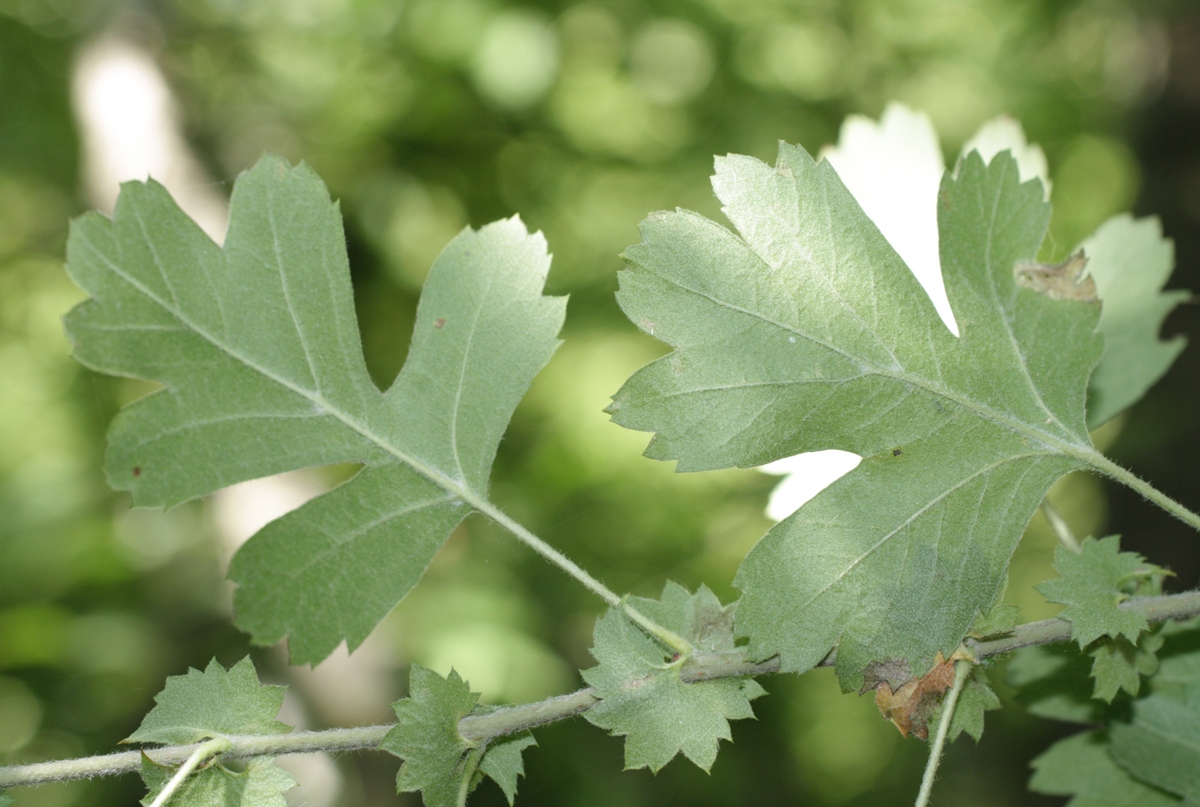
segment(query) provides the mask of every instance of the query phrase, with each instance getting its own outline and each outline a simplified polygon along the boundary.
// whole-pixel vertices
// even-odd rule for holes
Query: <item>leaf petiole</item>
[[[945,699],[935,738],[931,745],[929,757],[917,799],[913,807],[927,807],[933,784],[943,751],[944,744],[952,722],[957,701],[973,663],[969,660],[959,660],[955,666],[955,677],[954,682]]]
[[[213,739],[203,743],[193,752],[155,798],[150,807],[163,807],[175,792],[187,778],[202,762],[231,748],[232,744],[230,740],[222,737]]]
[[[1113,479],[1140,493],[1143,497],[1156,504],[1200,532],[1200,515],[1181,504],[1129,471],[1123,468],[1098,452],[1090,452],[1095,455],[1086,459],[1093,467]]]
[[[465,807],[467,799],[471,789],[471,783],[480,762],[486,750],[486,744],[471,748],[464,762],[464,768],[456,801],[458,807]]]

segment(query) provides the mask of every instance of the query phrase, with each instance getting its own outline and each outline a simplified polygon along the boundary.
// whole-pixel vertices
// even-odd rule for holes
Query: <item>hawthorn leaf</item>
[[[1161,634],[1150,632],[1143,635],[1136,643],[1122,637],[1101,639],[1089,650],[1093,660],[1091,672],[1094,683],[1093,697],[1110,703],[1122,689],[1134,697],[1140,692],[1141,677],[1153,675],[1158,669],[1157,651],[1161,648],[1164,640]]]
[[[984,728],[984,712],[1001,708],[1000,699],[991,688],[987,678],[986,670],[981,666],[975,666],[971,671],[958,698],[946,739],[947,742],[953,742],[961,733],[966,732],[978,743],[982,736]],[[939,709],[938,714],[930,723],[930,730],[936,734],[936,726],[944,716],[944,709]]]
[[[1173,242],[1162,237],[1160,222],[1155,218],[1134,219],[1126,213],[1108,220],[1079,247],[1088,258],[1087,272],[1094,280],[1103,305],[1099,325],[1105,341],[1105,354],[1091,377],[1087,402],[1089,427],[1095,429],[1139,400],[1150,386],[1159,380],[1185,346],[1186,340],[1181,335],[1165,341],[1159,339],[1159,330],[1165,317],[1180,302],[1191,297],[1186,291],[1161,291],[1174,266]]]
[[[1115,638],[1122,637],[1136,643],[1140,634],[1148,628],[1146,617],[1137,611],[1123,610],[1117,606],[1133,594],[1139,580],[1163,573],[1160,568],[1147,564],[1144,557],[1137,553],[1119,551],[1119,535],[1100,539],[1086,538],[1077,552],[1060,545],[1056,548],[1054,566],[1062,577],[1035,586],[1051,602],[1067,604],[1058,616],[1071,622],[1072,636],[1082,648],[1103,636]]]
[[[514,801],[518,777],[523,774],[522,750],[537,743],[528,731],[491,741],[483,751],[481,760],[479,745],[464,738],[458,731],[458,722],[469,714],[480,711],[477,707],[479,694],[471,692],[469,686],[453,669],[445,679],[427,668],[413,664],[410,673],[410,696],[393,704],[398,723],[385,737],[379,747],[401,758],[403,762],[397,776],[397,792],[421,792],[425,807],[456,807],[461,788],[472,791],[484,775],[491,777],[502,789],[510,804]]]
[[[1057,742],[1031,763],[1035,772],[1029,783],[1030,790],[1038,793],[1072,797],[1066,807],[1169,807],[1180,804],[1180,799],[1136,780],[1114,762],[1108,751],[1110,743],[1103,732],[1083,732]]]
[[[1177,698],[1159,692],[1133,703],[1133,720],[1129,723],[1116,722],[1110,726],[1111,752],[1116,762],[1138,779],[1182,797],[1184,804],[1200,806],[1200,681],[1196,681]]]
[[[297,784],[294,778],[286,771],[273,763],[272,758],[256,758],[247,763],[245,770],[237,773],[216,762],[191,774],[171,795],[169,803],[173,807],[288,807],[284,792]],[[143,754],[140,773],[150,792],[140,801],[144,805],[150,805],[176,772],[176,767],[160,765]]]
[[[583,715],[588,721],[617,735],[625,735],[625,769],[648,767],[655,773],[680,753],[707,772],[717,757],[719,739],[731,740],[728,720],[754,717],[749,701],[766,693],[754,679],[725,678],[685,683],[681,676],[682,662],[665,659],[662,645],[639,628],[619,609],[610,609],[595,625],[593,655],[600,664],[581,673],[601,701]],[[630,596],[630,603],[649,618],[687,639],[696,649],[695,659],[710,655],[742,656],[733,639],[733,605],[723,606],[705,585],[693,595],[676,583],[668,582],[659,600]]]
[[[496,740],[489,744],[483,757],[480,761],[478,770],[492,779],[501,789],[510,805],[514,804],[519,778],[524,775],[523,752],[527,747],[537,745],[536,740],[530,732],[525,732]]]
[[[457,728],[458,722],[476,706],[479,695],[470,691],[468,684],[453,670],[446,679],[431,670],[415,664],[410,669],[410,696],[393,704],[398,723],[385,737],[379,747],[403,759],[397,778],[397,792],[421,791],[423,803],[428,807],[455,807],[464,779],[474,774],[467,764],[467,756],[476,746],[461,736]]]
[[[558,343],[566,300],[541,295],[549,263],[544,239],[514,218],[460,233],[437,258],[423,292],[407,363],[385,393],[371,382],[362,355],[340,213],[317,176],[303,164],[293,168],[278,157],[265,157],[235,183],[225,246],[215,245],[156,182],[124,184],[112,220],[90,213],[74,221],[68,245],[68,272],[91,297],[68,314],[66,325],[77,359],[96,371],[157,381],[165,388],[122,409],[111,426],[105,470],[113,487],[131,492],[136,505],[173,505],[242,481],[303,467],[349,462],[364,466],[353,479],[267,526],[241,548],[231,566],[237,623],[260,645],[287,638],[294,663],[319,662],[345,639],[352,650],[412,587],[455,525],[486,499],[489,469],[513,410]]]
[[[227,671],[214,658],[203,672],[192,668],[184,675],[168,677],[164,688],[155,698],[156,705],[146,716],[139,727],[125,742],[155,743],[169,745],[181,745],[195,743],[205,739],[231,735],[272,735],[290,733],[292,727],[275,719],[283,703],[286,686],[260,685],[253,663],[246,656]]]
[[[816,163],[800,148],[782,144],[775,168],[741,155],[718,159],[714,188],[738,234],[686,210],[654,214],[642,226],[642,242],[628,250],[618,299],[630,320],[676,349],[636,373],[618,392],[609,410],[622,426],[656,433],[645,453],[655,459],[676,460],[680,471],[756,466],[797,453],[835,448],[863,455],[863,462],[770,531],[748,554],[734,583],[745,592],[737,613],[737,632],[749,637],[749,655],[756,660],[779,654],[784,671],[807,671],[838,645],[837,672],[844,691],[860,689],[867,664],[891,660],[922,676],[938,652],[950,657],[976,618],[997,602],[1008,561],[1035,508],[1053,481],[1069,471],[1103,461],[1088,438],[1084,404],[1087,379],[1102,351],[1096,302],[1060,300],[1018,283],[1017,270],[1035,257],[1050,214],[1039,182],[1020,183],[1016,162],[1005,152],[986,163],[973,152],[942,183],[938,209],[942,270],[961,338],[947,331],[918,282],[850,196],[828,163]]]

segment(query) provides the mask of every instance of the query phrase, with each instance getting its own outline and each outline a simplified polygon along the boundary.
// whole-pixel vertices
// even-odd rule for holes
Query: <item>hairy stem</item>
[[[1127,470],[1108,459],[1098,452],[1094,452],[1095,456],[1088,460],[1095,468],[1111,478],[1129,487],[1200,532],[1200,515],[1194,512]]]
[[[498,738],[582,714],[600,702],[591,688],[533,703],[506,707],[484,714],[464,717],[458,724],[459,735],[470,742],[484,744]],[[334,752],[376,748],[393,727],[388,725],[299,732],[283,735],[239,735],[224,737],[230,744],[223,758],[238,759],[320,751]],[[129,751],[99,756],[0,768],[0,790],[12,787],[120,774],[135,771],[140,767],[141,751]],[[1006,653],[1023,647],[1071,641],[1071,624],[1065,620],[1053,618],[1019,626],[1006,636],[985,640],[968,639],[964,643],[977,660]],[[687,683],[731,677],[749,677],[779,672],[779,658],[747,663],[739,654],[695,654],[681,667],[680,676]],[[1180,594],[1135,598],[1123,602],[1117,607],[1142,613],[1151,623],[1200,616],[1200,590]],[[204,744],[148,749],[146,753],[158,764],[182,764]],[[837,655],[833,651],[818,666],[833,666]]]
[[[467,799],[471,789],[470,784],[486,749],[486,743],[470,750],[464,763],[464,769],[457,797],[457,807],[465,807]]]
[[[936,773],[942,756],[945,742],[961,690],[972,665],[971,661],[959,660],[955,666],[955,677],[953,685],[945,698],[934,741],[931,745],[928,760],[914,807],[927,807]]]

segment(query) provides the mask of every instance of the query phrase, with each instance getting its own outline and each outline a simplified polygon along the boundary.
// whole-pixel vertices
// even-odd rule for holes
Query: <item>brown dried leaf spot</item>
[[[1087,264],[1087,259],[1082,250],[1058,264],[1021,263],[1014,266],[1014,274],[1017,284],[1053,299],[1089,302],[1099,302],[1094,280],[1089,276],[1083,277],[1083,272]]]
[[[949,660],[945,660],[940,652],[934,657],[935,665],[925,676],[908,680],[897,688],[892,688],[895,681],[889,682],[887,672],[894,672],[901,665],[907,670],[907,662],[888,662],[877,662],[871,666],[879,665],[872,680],[872,668],[867,669],[867,682],[861,692],[874,688],[876,704],[883,716],[891,721],[904,736],[912,735],[925,740],[928,736],[928,723],[934,716],[946,692],[953,684],[955,677],[955,662],[961,659],[971,658],[960,649],[954,653]]]

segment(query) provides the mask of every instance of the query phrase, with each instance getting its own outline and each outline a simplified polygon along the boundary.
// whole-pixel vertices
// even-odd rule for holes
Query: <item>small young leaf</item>
[[[1161,569],[1147,564],[1141,555],[1131,552],[1120,552],[1118,535],[1099,539],[1088,538],[1082,544],[1078,553],[1060,545],[1056,549],[1054,567],[1063,577],[1039,584],[1037,588],[1049,601],[1068,605],[1059,616],[1071,622],[1072,636],[1082,648],[1103,636],[1125,638],[1133,643],[1148,626],[1146,618],[1138,612],[1119,609],[1118,605],[1134,593],[1139,579],[1161,574]]]
[[[425,807],[454,807],[464,779],[473,773],[466,764],[468,753],[476,747],[459,734],[456,724],[477,705],[479,694],[471,692],[467,683],[453,670],[445,680],[429,669],[413,664],[410,671],[410,696],[393,704],[398,724],[387,734],[380,747],[404,760],[397,775],[397,792],[421,791]]]
[[[1132,723],[1114,723],[1110,728],[1112,757],[1126,770],[1139,779],[1181,797],[1188,805],[1200,805],[1200,681],[1196,681],[1178,698],[1157,694],[1134,701]]]
[[[514,803],[519,778],[524,775],[523,752],[526,748],[537,744],[533,735],[528,731],[490,742],[479,765],[478,770],[496,782],[504,793],[510,805]]]
[[[663,647],[628,619],[621,609],[611,609],[596,623],[592,653],[600,664],[582,673],[602,701],[583,715],[590,722],[625,738],[625,765],[627,769],[647,767],[656,772],[680,752],[707,772],[716,759],[719,739],[731,739],[728,720],[754,717],[749,701],[765,693],[755,680],[729,678],[683,683],[680,664],[665,659]],[[701,654],[737,654],[732,629],[733,605],[725,606],[703,585],[693,596],[675,582],[668,582],[660,600],[631,597],[630,602],[641,612],[691,642]]]
[[[980,639],[998,636],[1009,633],[1017,626],[1020,616],[1020,610],[1019,606],[1001,602],[996,604],[991,610],[977,618],[969,630],[968,635]]]
[[[524,732],[491,741],[477,765],[471,755],[478,753],[478,744],[464,739],[458,731],[459,720],[476,710],[479,695],[470,691],[468,684],[453,670],[446,679],[419,665],[413,665],[410,672],[410,696],[393,704],[398,722],[381,743],[380,748],[404,759],[396,779],[399,793],[421,791],[423,803],[428,807],[455,807],[461,788],[473,790],[483,775],[489,776],[501,787],[510,804],[514,801],[518,777],[523,774],[522,750],[537,743],[529,732]]]
[[[273,763],[272,758],[257,758],[250,761],[243,772],[234,772],[217,763],[194,772],[174,791],[169,800],[170,807],[288,807],[283,792],[298,784],[289,773]],[[141,775],[150,792],[140,802],[149,806],[176,772],[176,767],[159,765],[143,754]]]
[[[294,663],[319,662],[345,639],[352,650],[413,586],[454,526],[470,512],[463,499],[485,500],[492,459],[515,407],[557,346],[566,301],[541,295],[550,260],[542,236],[529,234],[517,218],[460,233],[437,258],[422,295],[408,361],[386,394],[371,383],[362,354],[340,214],[313,171],[267,156],[235,182],[225,246],[217,247],[156,182],[124,184],[112,220],[93,213],[74,221],[66,262],[72,278],[93,297],[68,314],[66,328],[79,360],[97,371],[158,381],[166,387],[122,409],[110,430],[106,468],[111,485],[131,492],[137,505],[172,505],[250,479],[303,467],[349,462],[365,466],[353,479],[266,527],[239,550],[231,566],[237,623],[262,645],[288,638]]]
[[[1107,221],[1080,247],[1088,258],[1088,272],[1095,281],[1103,305],[1098,327],[1105,337],[1105,352],[1090,381],[1087,403],[1089,428],[1095,428],[1138,401],[1149,387],[1162,376],[1185,346],[1182,335],[1165,342],[1158,339],[1158,332],[1165,317],[1189,293],[1181,291],[1161,292],[1174,264],[1172,243],[1161,236],[1161,225],[1156,218],[1135,219],[1124,213]]]
[[[1109,742],[1102,732],[1083,732],[1057,742],[1031,763],[1035,772],[1029,783],[1030,790],[1049,795],[1072,796],[1066,807],[1169,807],[1180,804],[1179,799],[1136,780],[1114,762],[1108,752]]]
[[[1140,689],[1141,677],[1153,675],[1158,667],[1157,652],[1163,644],[1163,637],[1157,633],[1145,633],[1136,644],[1124,638],[1107,638],[1099,640],[1090,651],[1093,661],[1091,674],[1095,682],[1093,697],[1111,703],[1119,691],[1124,690],[1132,696],[1136,696]]]
[[[984,728],[984,712],[999,709],[1001,705],[999,698],[991,688],[987,678],[986,670],[981,666],[976,666],[972,670],[964,685],[957,702],[947,736],[947,742],[952,742],[964,731],[977,742],[981,739]],[[936,733],[937,723],[944,717],[940,708],[938,714],[930,724],[930,729]]]
[[[1100,460],[1087,435],[1084,403],[1088,376],[1102,353],[1097,303],[1059,300],[1018,285],[1014,270],[1037,255],[1050,213],[1038,182],[1020,183],[1016,164],[1006,152],[986,163],[973,152],[942,183],[938,210],[942,272],[962,337],[947,331],[921,287],[826,163],[815,163],[802,149],[782,144],[775,168],[741,155],[718,159],[714,187],[738,235],[689,211],[653,214],[642,226],[642,243],[629,249],[618,300],[631,320],[676,348],[626,381],[610,408],[616,423],[655,434],[647,456],[678,460],[679,471],[758,465],[801,452],[837,448],[864,456],[862,463],[776,527],[750,551],[734,582],[746,593],[738,609],[738,632],[749,637],[752,659],[779,654],[783,670],[800,672],[814,666],[837,644],[837,671],[843,690],[858,690],[870,662],[904,661],[917,677],[929,669],[937,652],[950,656],[978,616],[994,606],[1012,552],[1045,491],[1062,474]]]
[[[287,734],[292,727],[275,719],[283,702],[286,686],[260,686],[253,664],[247,656],[227,671],[213,658],[203,673],[191,668],[186,675],[168,677],[164,690],[155,697],[156,705],[147,715],[140,726],[125,742],[154,743],[176,745],[195,743],[207,738],[241,734],[258,735]]]

